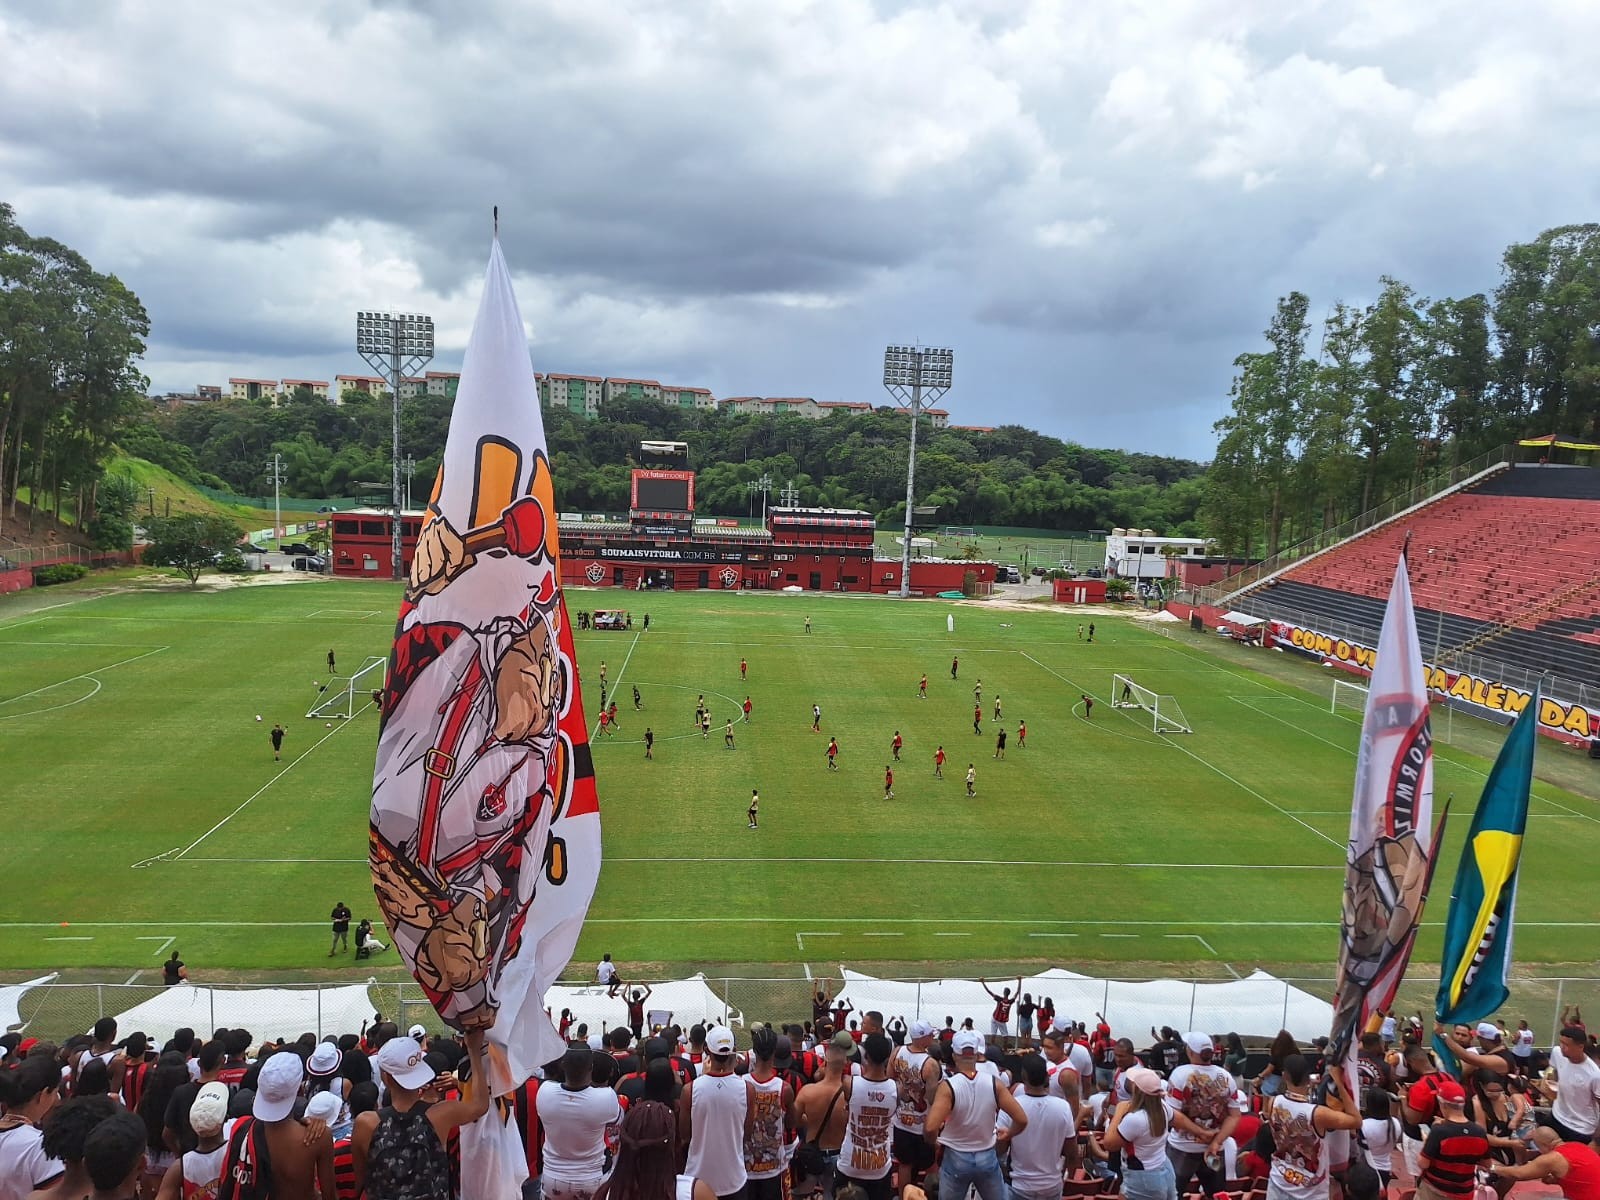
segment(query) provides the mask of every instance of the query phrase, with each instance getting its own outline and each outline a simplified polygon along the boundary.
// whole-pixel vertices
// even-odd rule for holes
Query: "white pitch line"
[[[809,981],[813,981],[813,976],[808,963],[802,963],[803,971],[804,969],[805,978]]]
[[[100,673],[147,658],[170,648],[163,646],[149,650],[145,653],[115,662],[106,666],[98,667],[75,676],[49,684],[25,693],[0,700],[0,705],[29,698],[57,687],[86,678],[93,678]]]
[[[176,939],[175,935],[163,938],[159,935],[153,936],[139,936],[133,940],[158,941],[162,943],[154,952],[154,956],[160,956]]]
[[[1189,757],[1271,808],[1342,852],[1346,849],[1345,843],[1338,841],[1307,823],[1247,785],[1241,782],[1222,769],[1183,745],[1177,739],[1165,739],[1173,746]],[[1045,665],[1024,650],[1022,656],[1075,689],[1079,686],[1066,676]],[[1113,707],[1113,711],[1119,712],[1129,720],[1134,720],[1126,711]]]
[[[927,918],[835,917],[836,923],[858,925],[932,925],[1011,926],[1044,924],[1157,928],[1190,927],[1204,929],[1227,928],[1330,928],[1327,920],[1283,921],[1130,920],[1013,918]],[[90,928],[326,928],[327,921],[83,921],[70,924]],[[587,918],[585,923],[600,925],[657,924],[699,925],[704,924],[786,925],[795,923],[796,918],[774,917],[635,917]],[[1519,926],[1531,928],[1568,929],[1600,929],[1600,921],[1518,921]],[[0,922],[0,929],[43,929],[60,927],[60,921]],[[838,931],[801,931],[798,937],[845,936]],[[1422,928],[1444,928],[1444,921],[1424,921]]]
[[[321,745],[344,729],[353,724],[353,720],[337,722],[330,732],[326,733],[259,788],[227,815],[177,854],[174,861],[179,860],[229,822],[276,782],[281,779]],[[357,712],[357,717],[373,705],[369,699]]]
[[[90,941],[95,940],[93,936],[53,936],[42,939],[48,942],[85,941]]]
[[[1166,937],[1170,939],[1192,939],[1198,941],[1210,953],[1214,956],[1217,956],[1217,952],[1204,938],[1197,934],[1167,934]]]
[[[1171,870],[1310,871],[1344,871],[1343,864],[1303,864],[1108,862],[1083,861],[950,859],[849,857],[784,857],[785,862],[808,864],[915,866],[942,865],[1106,869],[1118,870],[1139,868]],[[773,862],[770,858],[729,856],[658,856],[636,857],[608,856],[606,861],[612,863],[746,864]],[[270,858],[193,856],[186,861],[200,863],[277,864],[367,864],[368,858]]]
[[[20,713],[0,714],[0,720],[20,719],[28,717],[38,716],[74,707],[95,697],[103,688],[102,682],[98,678],[89,680],[93,685],[92,689],[83,695],[73,699],[39,709],[33,709]]]
[[[642,633],[642,629],[636,632],[635,636],[613,681],[611,681],[610,691],[614,695],[623,677]]]

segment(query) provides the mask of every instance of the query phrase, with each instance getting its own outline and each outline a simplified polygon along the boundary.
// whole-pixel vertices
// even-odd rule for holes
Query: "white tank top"
[[[897,1106],[897,1088],[893,1079],[873,1081],[855,1076],[851,1081],[846,1129],[841,1145],[837,1168],[840,1173],[851,1178],[867,1181],[881,1180],[890,1170],[890,1149],[892,1122]]]
[[[185,1200],[198,1200],[215,1197],[227,1148],[227,1141],[209,1153],[197,1151],[186,1152],[182,1159],[182,1195]]]
[[[919,1135],[923,1132],[927,1105],[926,1086],[921,1073],[930,1054],[901,1047],[896,1053],[892,1066],[898,1093],[898,1105],[894,1119],[894,1127]]]
[[[1291,1100],[1281,1095],[1273,1097],[1267,1118],[1276,1146],[1271,1162],[1270,1183],[1291,1200],[1325,1200],[1329,1193],[1327,1157],[1323,1136],[1316,1132],[1313,1122],[1316,1105],[1306,1101]]]
[[[744,1127],[748,1102],[745,1078],[735,1075],[718,1076],[702,1075],[691,1084],[691,1137],[685,1174],[705,1181],[717,1195],[724,1196],[742,1190],[747,1180],[744,1158]]]
[[[998,1107],[994,1091],[994,1077],[982,1073],[971,1079],[958,1071],[947,1080],[953,1100],[950,1116],[938,1135],[938,1142],[950,1149],[974,1153],[994,1148]]]
[[[744,1142],[744,1161],[748,1178],[767,1179],[780,1175],[786,1168],[784,1132],[784,1107],[782,1101],[784,1081],[781,1075],[765,1082],[759,1082],[746,1076],[750,1102],[753,1107],[751,1123]]]

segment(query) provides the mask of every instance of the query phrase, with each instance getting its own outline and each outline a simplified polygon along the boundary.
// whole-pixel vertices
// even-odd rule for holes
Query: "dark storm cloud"
[[[1045,0],[964,0],[944,6],[847,0],[620,4],[311,0],[248,9],[205,4],[48,6],[0,0],[0,189],[28,227],[75,244],[140,292],[157,328],[146,370],[162,389],[243,374],[319,377],[364,369],[345,346],[352,309],[372,305],[425,308],[440,321],[440,366],[453,366],[470,320],[494,203],[543,369],[657,377],[733,393],[876,399],[880,345],[912,335],[958,347],[958,386],[948,402],[958,421],[1022,420],[1079,440],[1206,455],[1235,354],[1254,347],[1277,296],[1299,287],[1319,313],[1336,300],[1363,303],[1390,272],[1430,297],[1492,289],[1502,246],[1593,211],[1592,97],[1584,54],[1600,28],[1594,8],[1552,0],[1518,9],[1430,0],[1244,5],[1216,0],[1133,3],[1074,11]]]

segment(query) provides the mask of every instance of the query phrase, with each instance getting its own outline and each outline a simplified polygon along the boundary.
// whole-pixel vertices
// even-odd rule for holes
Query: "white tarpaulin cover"
[[[742,1025],[744,1020],[741,1012],[726,1005],[720,996],[707,985],[701,973],[685,979],[654,984],[645,1005],[654,1025],[654,1016],[663,1010],[671,1013],[671,1021],[687,1029],[696,1023]],[[607,998],[608,985],[598,984],[573,986],[558,984],[546,991],[545,1004],[553,1018],[558,1018],[563,1008],[572,1010],[575,1024],[586,1023],[592,1035],[627,1023],[626,995],[643,985],[621,985],[615,998]]]
[[[22,1020],[19,1010],[19,1006],[22,996],[31,988],[52,982],[58,976],[51,974],[18,984],[0,987],[0,1031],[7,1031],[21,1025]]]
[[[1020,987],[1036,1003],[1048,996],[1053,1002],[1059,1021],[1076,1020],[1093,1025],[1096,1013],[1103,1013],[1115,1036],[1126,1036],[1144,1046],[1151,1026],[1269,1038],[1285,1028],[1302,1042],[1326,1034],[1331,1022],[1332,1005],[1259,969],[1243,980],[1201,984],[1171,980],[1125,982],[1097,979],[1056,968],[1022,979]],[[957,1028],[968,1017],[979,1031],[988,1034],[994,1003],[977,980],[945,979],[917,984],[880,979],[842,968],[845,985],[837,997],[858,1012],[880,1010],[887,1019],[899,1015],[909,1022],[920,1016],[941,1027],[946,1017],[953,1017]],[[997,994],[1009,986],[1015,995],[1018,985],[1014,978],[989,981],[990,988]],[[1016,1031],[1016,1015],[1013,1011],[1011,1029]]]
[[[1245,627],[1253,627],[1264,623],[1264,619],[1253,615],[1237,611],[1231,610],[1222,614],[1219,619],[1224,622]]]
[[[292,1038],[309,1031],[317,1035],[358,1033],[374,1012],[368,990],[368,982],[321,989],[215,989],[179,984],[116,1016],[120,1033],[145,1032],[159,1045],[170,1039],[178,1028],[190,1028],[206,1038],[216,1028],[241,1028],[249,1030],[258,1042],[266,1036]]]

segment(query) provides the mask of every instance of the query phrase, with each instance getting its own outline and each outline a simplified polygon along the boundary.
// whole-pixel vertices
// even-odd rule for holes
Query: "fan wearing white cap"
[[[218,1082],[210,1082],[200,1087],[189,1109],[189,1123],[198,1140],[198,1149],[181,1154],[167,1170],[162,1181],[160,1194],[182,1196],[214,1194],[217,1182],[220,1178],[227,1147],[224,1134],[229,1098],[228,1087]]]
[[[412,1037],[395,1037],[385,1042],[374,1061],[389,1095],[389,1107],[363,1113],[356,1118],[351,1144],[356,1189],[365,1187],[367,1200],[395,1200],[402,1196],[450,1194],[450,1162],[444,1146],[453,1130],[484,1115],[490,1107],[484,1053],[484,1032],[480,1029],[465,1034],[470,1071],[461,1099],[424,1103],[421,1092],[436,1080],[436,1071],[427,1062],[421,1045]]]
[[[898,1105],[893,1121],[893,1151],[896,1168],[896,1187],[902,1191],[907,1184],[918,1183],[934,1161],[933,1149],[924,1136],[924,1123],[929,1101],[942,1076],[940,1061],[930,1052],[937,1032],[932,1023],[920,1018],[910,1025],[908,1043],[897,1048],[891,1063],[891,1072],[898,1089]]]
[[[1242,1113],[1231,1075],[1223,1066],[1213,1064],[1216,1053],[1212,1038],[1205,1033],[1192,1031],[1181,1035],[1189,1061],[1173,1070],[1167,1083],[1171,1102],[1206,1135],[1199,1137],[1175,1126],[1169,1133],[1168,1150],[1175,1172],[1175,1184],[1179,1195],[1187,1195],[1189,1182],[1197,1177],[1205,1194],[1214,1195],[1225,1182],[1219,1158]]]
[[[1450,1049],[1467,1068],[1466,1077],[1470,1080],[1471,1070],[1486,1069],[1505,1075],[1517,1074],[1516,1059],[1512,1051],[1504,1043],[1500,1029],[1492,1022],[1482,1021],[1474,1029],[1479,1047],[1472,1048],[1455,1044]],[[1445,1027],[1436,1021],[1435,1031],[1443,1037]]]
[[[331,1135],[336,1139],[348,1137],[351,1132],[351,1119],[347,1102],[352,1083],[340,1074],[343,1055],[333,1041],[324,1041],[317,1046],[306,1063],[307,1077],[306,1090],[308,1101],[322,1095],[331,1095],[335,1103],[333,1119],[323,1118],[330,1129]]]
[[[232,1177],[253,1173],[264,1162],[270,1162],[269,1196],[315,1196],[320,1188],[321,1200],[335,1200],[332,1139],[324,1137],[307,1146],[305,1127],[292,1115],[304,1080],[304,1067],[298,1055],[281,1049],[259,1063],[256,1089],[251,1111],[255,1120],[246,1133],[231,1138],[223,1161],[223,1174]]]
[[[689,1143],[685,1174],[704,1181],[721,1198],[744,1190],[748,1178],[744,1157],[744,1137],[749,1109],[749,1096],[745,1080],[735,1074],[736,1043],[730,1028],[718,1025],[706,1030],[702,1074],[685,1085],[678,1100],[679,1141]]]
[[[924,1121],[925,1137],[936,1138],[944,1149],[939,1179],[941,1197],[965,1197],[969,1187],[976,1187],[982,1200],[1005,1200],[1007,1192],[996,1149],[1026,1128],[1028,1119],[1025,1111],[998,1076],[978,1073],[978,1058],[984,1040],[974,1030],[962,1029],[951,1041],[956,1071],[938,1085]],[[997,1132],[997,1118],[1002,1111],[1011,1118],[1011,1128]]]

